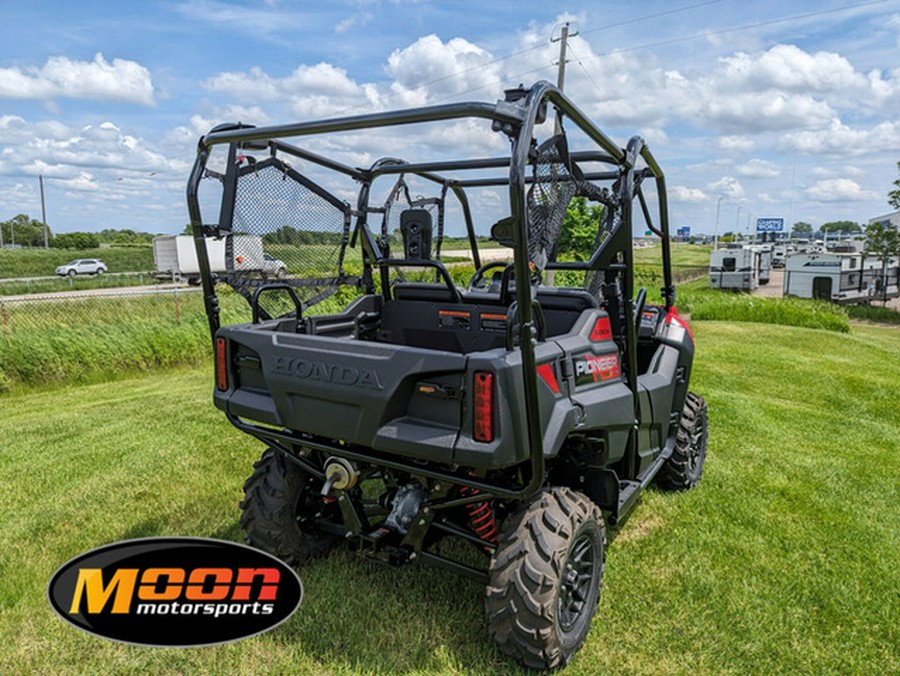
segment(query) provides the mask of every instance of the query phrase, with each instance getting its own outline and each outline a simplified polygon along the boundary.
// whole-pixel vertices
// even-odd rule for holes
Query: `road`
[[[753,295],[768,297],[783,297],[783,285],[785,270],[784,268],[772,268],[770,271],[770,279],[768,284],[759,286],[753,293]]]
[[[69,276],[53,275],[48,276],[26,277],[18,277],[4,278],[0,279],[0,284],[7,283],[36,282],[52,280],[71,279],[79,279],[79,277],[70,278]],[[145,275],[149,278],[151,273],[145,272],[108,272],[103,275],[107,277],[126,276],[132,276]],[[87,278],[94,278],[94,276],[88,276]],[[82,276],[81,279],[86,278]]]

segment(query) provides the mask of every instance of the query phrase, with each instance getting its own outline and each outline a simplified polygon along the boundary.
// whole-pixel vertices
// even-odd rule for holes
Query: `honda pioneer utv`
[[[700,480],[706,450],[707,410],[702,398],[688,391],[694,347],[691,331],[675,309],[664,174],[640,136],[619,147],[551,83],[511,90],[497,103],[459,103],[261,128],[238,124],[218,126],[202,139],[188,186],[188,201],[215,355],[214,403],[237,428],[259,439],[267,448],[244,486],[241,523],[248,543],[301,567],[343,542],[367,557],[396,566],[422,561],[486,584],[487,627],[503,652],[539,670],[564,665],[585,641],[598,601],[605,559],[606,525],[622,522],[652,480],[672,489],[689,489]],[[649,304],[646,289],[634,289],[633,226],[651,230],[661,239],[662,303]],[[285,263],[286,274],[276,280],[240,264],[261,241],[265,253]],[[211,275],[206,239],[225,238],[227,272]],[[587,205],[589,237],[566,222],[569,204]],[[446,537],[470,542],[480,555],[435,545]],[[447,253],[453,235],[474,264],[475,273],[456,248]],[[476,156],[442,156],[468,146]],[[391,149],[375,162],[366,149]],[[215,226],[202,218],[206,210],[216,210]]]

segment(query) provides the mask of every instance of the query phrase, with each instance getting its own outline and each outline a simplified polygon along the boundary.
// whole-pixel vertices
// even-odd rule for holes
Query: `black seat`
[[[584,289],[564,287],[543,287],[537,289],[537,299],[544,310],[556,310],[581,313],[585,310],[599,307],[597,299]]]
[[[397,300],[415,300],[445,303],[450,302],[456,302],[458,299],[454,296],[453,291],[446,284],[442,283],[410,282],[399,282],[393,285],[393,297]]]

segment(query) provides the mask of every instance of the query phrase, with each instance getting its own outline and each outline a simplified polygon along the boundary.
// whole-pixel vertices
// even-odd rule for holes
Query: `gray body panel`
[[[236,417],[405,457],[490,469],[510,466],[527,460],[527,426],[523,402],[523,370],[519,350],[500,347],[470,352],[462,350],[472,337],[433,341],[459,346],[457,351],[357,339],[355,328],[344,335],[308,335],[284,330],[284,322],[275,321],[221,328],[217,335],[227,339],[236,368],[228,390],[215,392],[216,406]],[[654,316],[646,372],[639,375],[639,411],[624,379],[618,347],[611,339],[591,340],[593,326],[608,315],[601,309],[582,310],[566,333],[539,342],[534,349],[540,377],[540,418],[545,458],[557,457],[571,433],[587,433],[604,442],[608,464],[616,463],[625,455],[634,421],[640,420],[640,470],[649,465],[662,452],[684,398],[689,371],[694,347],[682,328]],[[477,371],[495,374],[495,439],[489,443],[473,439],[473,379]],[[358,301],[334,318],[334,324],[346,327],[377,304],[372,298]],[[307,329],[327,332],[331,318],[317,318]],[[435,328],[437,336],[469,333],[467,328]],[[449,306],[422,301],[438,316]],[[382,336],[409,335],[400,329],[378,332]]]

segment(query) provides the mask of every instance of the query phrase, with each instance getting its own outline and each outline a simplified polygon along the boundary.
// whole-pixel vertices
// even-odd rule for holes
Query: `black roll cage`
[[[460,202],[476,269],[482,265],[465,188],[508,185],[514,236],[514,272],[516,279],[525,280],[531,277],[528,245],[529,219],[526,191],[531,181],[528,170],[535,126],[544,121],[548,104],[553,105],[560,123],[567,118],[601,149],[570,154],[572,162],[597,162],[614,165],[611,171],[584,174],[585,180],[614,179],[621,213],[613,232],[586,262],[549,262],[545,268],[591,271],[605,270],[608,276],[622,274],[628,384],[633,394],[635,411],[630,458],[636,454],[639,413],[636,349],[637,334],[633,298],[632,203],[637,196],[647,227],[661,239],[664,285],[661,291],[667,312],[675,303],[675,289],[672,282],[665,176],[642,137],[633,136],[624,149],[619,147],[553,84],[541,80],[528,89],[509,90],[506,99],[495,103],[465,102],[266,127],[231,124],[217,126],[198,142],[198,154],[187,184],[187,202],[201,271],[205,305],[213,340],[219,327],[218,304],[204,239],[227,233],[203,225],[197,193],[213,146],[229,143],[228,165],[232,168],[238,148],[284,152],[351,177],[361,184],[350,245],[361,241],[367,291],[375,293],[370,268],[380,266],[383,276],[388,266],[406,262],[385,258],[367,223],[369,193],[375,177],[410,173],[450,189]],[[277,139],[470,118],[491,119],[493,130],[507,134],[511,142],[510,157],[413,163],[391,158],[378,159],[369,169],[354,168]],[[510,489],[476,479],[397,462],[344,447],[336,448],[309,440],[308,445],[355,459],[408,470],[412,473],[478,488],[489,496],[520,499],[537,492],[544,480],[544,455],[540,419],[535,354],[538,332],[534,318],[536,301],[530,284],[515,285],[517,328],[521,353],[527,425],[529,480],[522,488]],[[508,178],[447,179],[438,172],[509,167]],[[650,177],[655,181],[659,210],[659,223],[655,227],[640,182]],[[266,436],[289,443],[308,443],[269,429]],[[444,507],[473,501],[467,498],[445,502]],[[233,186],[225,175],[225,200]],[[641,158],[647,166],[636,167]],[[644,291],[637,302],[642,306]]]

